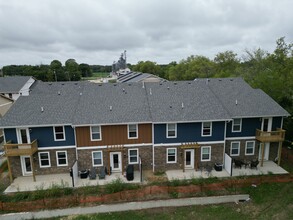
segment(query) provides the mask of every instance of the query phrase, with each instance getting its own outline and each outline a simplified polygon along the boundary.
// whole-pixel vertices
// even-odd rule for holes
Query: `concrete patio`
[[[34,182],[32,176],[27,176],[17,177],[13,182],[4,192],[5,193],[17,192],[26,191],[34,191],[40,189],[47,189],[53,186],[68,187],[72,187],[72,179],[68,173],[64,173],[62,174],[40,175],[36,175],[36,182]],[[91,186],[98,185],[104,185],[109,183],[116,179],[120,178],[123,182],[128,183],[140,183],[140,174],[137,170],[134,173],[134,180],[129,181],[120,173],[113,173],[109,176],[108,174],[103,180],[98,179],[90,180],[89,178],[83,179],[77,178],[77,181],[75,183],[75,187]]]
[[[278,174],[288,174],[288,172],[278,165],[272,161],[264,161],[263,167],[262,168],[259,164],[257,168],[258,169],[252,169],[249,167],[245,168],[244,165],[241,169],[239,168],[232,168],[232,176],[244,176],[257,175]],[[183,170],[172,170],[166,171],[166,174],[168,178],[168,180],[177,179],[182,179],[203,178],[215,177],[219,178],[226,177],[230,177],[230,174],[224,169],[221,171],[217,171],[213,169],[210,173],[204,170],[194,171],[196,170],[186,170],[184,173]]]

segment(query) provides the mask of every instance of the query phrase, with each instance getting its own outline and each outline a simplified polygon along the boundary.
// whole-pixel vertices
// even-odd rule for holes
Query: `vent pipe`
[[[112,111],[112,106],[110,106],[110,111]]]
[[[41,107],[41,112],[44,112],[44,107]]]
[[[235,104],[238,105],[238,100],[236,98]]]
[[[182,106],[181,106],[183,110],[184,106],[184,103],[182,101]]]
[[[150,95],[152,95],[152,89],[150,87]]]

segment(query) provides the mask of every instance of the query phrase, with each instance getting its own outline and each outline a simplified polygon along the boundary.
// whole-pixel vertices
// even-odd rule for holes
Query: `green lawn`
[[[98,78],[105,78],[109,76],[110,74],[111,73],[103,72],[94,72],[92,77],[83,77],[82,80],[94,80]]]

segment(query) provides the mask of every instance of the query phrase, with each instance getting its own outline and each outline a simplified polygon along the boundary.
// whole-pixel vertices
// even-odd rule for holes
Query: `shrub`
[[[124,183],[119,177],[118,179],[114,180],[105,186],[105,192],[109,194],[119,192],[124,190],[129,188],[127,188],[127,183]]]

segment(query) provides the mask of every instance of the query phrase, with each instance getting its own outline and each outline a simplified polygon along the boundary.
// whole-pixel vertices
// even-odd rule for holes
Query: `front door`
[[[30,156],[22,156],[20,157],[21,161],[21,164],[23,176],[27,176],[32,175],[32,168],[31,163]]]
[[[121,170],[122,165],[121,161],[122,163],[121,158],[121,152],[111,152],[110,155],[110,164],[112,168],[112,172],[120,172]]]
[[[185,168],[190,169],[194,169],[194,149],[187,149],[189,150],[185,150]]]

